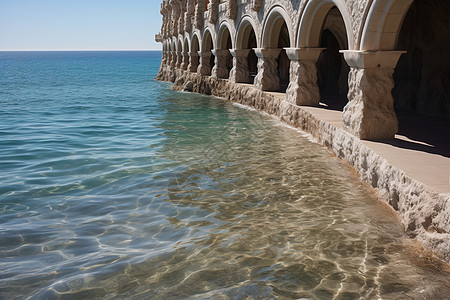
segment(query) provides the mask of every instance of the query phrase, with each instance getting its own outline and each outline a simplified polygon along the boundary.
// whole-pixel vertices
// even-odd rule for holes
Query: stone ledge
[[[285,101],[284,94],[264,92],[255,88],[251,85],[233,83],[227,80],[203,76],[180,70],[174,71],[169,68],[162,68],[156,79],[175,82],[174,90],[184,90],[185,86],[189,85],[192,92],[206,94],[221,97],[227,100],[252,107],[277,117],[282,121],[292,126],[300,129],[312,135],[317,141],[335,152],[337,156],[346,162],[356,170],[362,180],[377,190],[381,198],[395,210],[403,222],[405,230],[409,237],[416,239],[429,249],[433,251],[445,261],[450,263],[450,194],[442,194],[432,191],[424,184],[408,176],[401,170],[389,164],[387,160],[378,154],[359,139],[340,128],[320,119],[307,109]]]

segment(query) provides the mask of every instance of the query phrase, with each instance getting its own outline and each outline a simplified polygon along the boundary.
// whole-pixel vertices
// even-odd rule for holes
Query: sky
[[[65,50],[157,50],[161,49],[160,43],[155,42],[155,34],[160,32],[162,18],[160,14],[160,0],[0,0],[0,51],[24,51]]]

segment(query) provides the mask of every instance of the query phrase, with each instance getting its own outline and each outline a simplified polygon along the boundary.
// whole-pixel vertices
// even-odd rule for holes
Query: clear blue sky
[[[155,34],[160,32],[161,25],[160,0],[0,0],[0,50],[114,50],[129,49],[140,50],[161,49],[160,44],[155,42],[154,38]]]

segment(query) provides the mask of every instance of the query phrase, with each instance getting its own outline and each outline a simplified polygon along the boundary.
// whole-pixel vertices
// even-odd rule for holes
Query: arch
[[[243,57],[236,57],[236,72],[235,81],[253,84],[254,83],[254,79],[257,74],[257,67],[258,59],[255,53],[254,48],[258,48],[259,44],[257,36],[255,29],[258,28],[253,20],[250,16],[246,15],[240,21],[237,31],[235,45],[235,50],[244,50],[241,55]]]
[[[395,50],[397,43],[399,34],[405,17],[410,7],[414,0],[374,0],[368,12],[363,28],[362,32],[360,32],[360,43],[359,50]]]
[[[298,48],[313,47],[319,47],[320,45],[321,34],[324,23],[329,11],[335,6],[339,11],[344,21],[347,37],[348,44],[346,48],[351,49],[354,43],[352,33],[352,29],[351,18],[348,12],[346,4],[343,0],[310,0],[307,4],[301,16],[297,34],[297,42],[296,44]]]
[[[289,16],[287,12],[279,5],[275,5],[269,12],[264,22],[262,37],[262,48],[278,48],[278,40],[279,34],[283,25],[286,24],[288,31],[290,48],[294,43],[294,37],[292,31],[293,26]]]
[[[208,28],[207,27],[204,31],[202,40],[201,45],[201,50],[202,52],[207,51],[211,51],[209,50],[215,49],[214,41],[212,31]]]
[[[203,36],[201,43],[201,52],[200,65],[199,67],[200,71],[200,75],[205,76],[210,76],[215,65],[215,55],[214,55],[212,50],[214,50],[215,46],[214,42],[213,35],[210,28],[206,28],[204,31]]]
[[[182,41],[183,40],[179,39],[177,44],[177,48],[176,51],[178,52],[182,52]]]
[[[250,16],[247,15],[242,18],[240,22],[237,30],[236,39],[234,44],[236,49],[247,49],[247,45],[252,31],[253,31],[256,37],[258,36],[255,29],[259,27],[256,26],[256,24],[254,21]],[[256,44],[257,42],[256,48],[260,48],[260,43],[258,39],[259,38],[256,38]]]
[[[196,52],[200,51],[200,39],[197,33],[194,33],[192,37],[192,39],[190,45],[190,52]]]
[[[232,35],[232,31],[233,32],[231,27],[227,21],[223,21],[220,25],[217,37],[217,39],[216,46],[217,44],[217,49],[230,49],[228,48],[227,47],[227,42],[228,36],[231,40],[231,49],[234,49],[234,39]]]
[[[188,51],[189,53],[190,46],[189,39],[187,36],[184,38],[183,47],[183,52],[187,53]]]
[[[215,65],[214,74],[219,78],[223,78],[228,79],[230,72],[233,67],[233,59],[231,54],[229,50],[233,49],[233,40],[231,33],[231,28],[227,21],[223,21],[220,25],[219,30],[217,36],[217,43],[216,41],[217,48],[215,54],[218,57],[215,57]]]

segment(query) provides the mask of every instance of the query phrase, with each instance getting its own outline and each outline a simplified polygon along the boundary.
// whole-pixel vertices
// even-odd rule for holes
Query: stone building
[[[163,0],[161,5],[162,29],[155,39],[163,44],[162,64],[157,79],[175,82],[176,86],[203,93],[225,96],[278,116],[285,121],[310,132],[320,127],[319,141],[333,149],[342,158],[351,163],[365,180],[384,192],[390,205],[398,211],[412,236],[416,236],[425,244],[443,255],[450,262],[450,196],[428,192],[400,171],[386,168],[383,162],[357,143],[361,140],[392,139],[400,128],[395,109],[447,119],[450,115],[450,60],[448,53],[450,42],[450,1],[442,0]],[[342,111],[342,124],[345,134],[314,121],[297,107],[318,105]],[[410,190],[421,189],[416,194]]]
[[[450,29],[448,17],[450,2],[445,0],[286,0],[282,1],[238,0],[164,0],[161,6],[163,19],[161,32],[157,38],[163,45],[163,66],[189,71],[200,75],[226,79],[238,83],[249,83],[264,91],[278,91],[286,93],[286,101],[300,105],[317,105],[320,101],[343,110],[343,123],[345,129],[361,139],[377,139],[392,138],[399,128],[394,107],[436,116],[450,116],[450,60],[445,56],[450,42]]]

